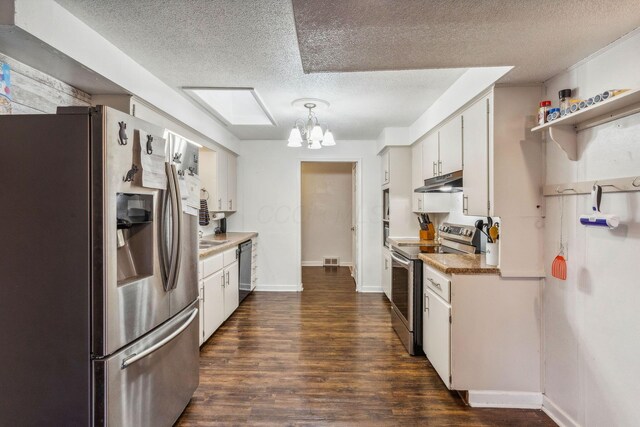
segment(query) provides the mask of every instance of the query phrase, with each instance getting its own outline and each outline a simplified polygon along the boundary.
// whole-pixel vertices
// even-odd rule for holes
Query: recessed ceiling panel
[[[426,1],[408,0],[325,0],[321,2],[308,0],[293,0],[294,15],[303,69],[308,73],[497,66],[516,66],[506,80],[522,82],[541,82],[572,65],[640,25],[640,0],[598,1],[570,0],[433,0]]]
[[[251,88],[188,88],[183,88],[193,99],[227,125],[239,126],[244,125],[267,125],[274,126],[275,122],[263,104],[255,91]]]

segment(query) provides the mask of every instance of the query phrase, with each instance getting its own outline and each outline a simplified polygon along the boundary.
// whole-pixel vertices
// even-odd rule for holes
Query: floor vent
[[[323,266],[326,267],[338,267],[339,265],[339,258],[335,257],[324,257],[323,260]]]

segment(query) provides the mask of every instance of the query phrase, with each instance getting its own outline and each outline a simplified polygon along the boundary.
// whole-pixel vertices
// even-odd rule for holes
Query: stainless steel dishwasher
[[[252,255],[252,241],[250,240],[240,244],[239,267],[239,301],[241,302],[248,296],[251,291],[251,273],[252,265],[251,267]]]

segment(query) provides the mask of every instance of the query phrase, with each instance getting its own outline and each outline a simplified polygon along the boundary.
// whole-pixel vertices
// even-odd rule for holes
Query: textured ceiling
[[[408,0],[292,0],[303,67],[306,72],[360,71],[493,66],[512,65],[516,67],[501,81],[520,82],[541,82],[572,65],[640,25],[640,0],[432,0],[426,1]]]
[[[291,101],[303,97],[323,98],[331,103],[329,110],[318,114],[321,122],[329,122],[336,139],[370,139],[378,136],[384,126],[408,126],[421,114],[463,73],[465,69],[304,74],[298,45],[291,0],[100,0],[56,0],[62,5],[166,83],[176,88],[188,86],[254,87],[278,124],[278,127],[258,126],[230,126],[229,130],[241,139],[286,139],[295,119],[305,114],[292,108]]]

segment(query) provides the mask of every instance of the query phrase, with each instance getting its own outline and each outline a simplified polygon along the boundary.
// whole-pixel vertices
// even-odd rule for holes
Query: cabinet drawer
[[[203,267],[203,277],[207,277],[219,270],[223,269],[223,254],[217,254],[208,258],[207,258],[202,261]]]
[[[223,258],[224,264],[223,262],[224,267],[226,267],[237,260],[237,248],[233,248],[223,252]]]
[[[451,283],[450,278],[425,265],[423,267],[423,286],[432,290],[436,294],[443,298],[446,302],[450,302],[450,285]]]

